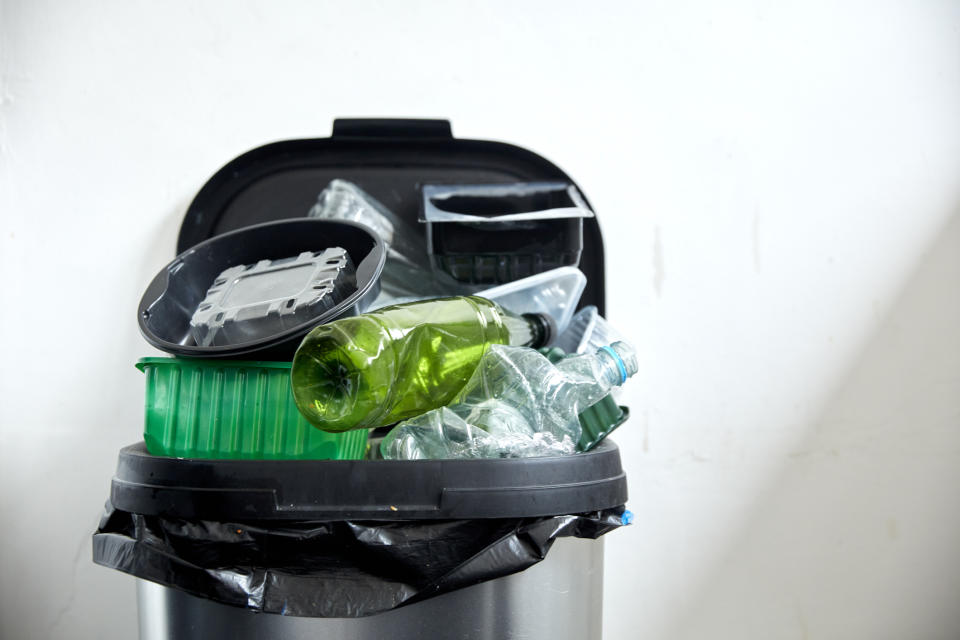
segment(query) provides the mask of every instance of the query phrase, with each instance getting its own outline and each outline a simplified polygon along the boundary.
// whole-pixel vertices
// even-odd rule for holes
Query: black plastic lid
[[[307,215],[321,190],[334,178],[354,182],[415,228],[424,228],[418,222],[421,203],[420,184],[466,183],[473,184],[544,181],[574,181],[547,159],[525,149],[500,142],[455,139],[447,120],[364,119],[336,119],[331,138],[281,141],[256,148],[232,160],[210,178],[190,204],[179,233],[178,254],[212,236],[258,223]],[[602,239],[596,218],[583,219],[583,248],[579,267],[589,279],[579,306],[594,305],[604,314],[604,271]]]
[[[116,508],[138,514],[209,520],[335,520],[474,519],[546,516],[580,513],[619,506],[627,501],[627,485],[617,446],[608,439],[591,451],[564,457],[512,459],[391,461],[323,461],[291,460],[273,461],[181,459],[151,456],[141,442],[120,450],[117,471],[111,486],[111,502]]]

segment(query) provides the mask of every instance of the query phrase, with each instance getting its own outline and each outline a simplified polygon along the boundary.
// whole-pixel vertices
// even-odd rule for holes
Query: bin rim
[[[608,439],[590,451],[562,457],[456,460],[237,460],[172,458],[150,455],[141,441],[119,451],[117,470],[111,484],[110,501],[114,508],[141,515],[224,521],[267,520],[351,520],[478,519],[551,516],[591,512],[623,505],[627,499],[627,485],[617,445]]]

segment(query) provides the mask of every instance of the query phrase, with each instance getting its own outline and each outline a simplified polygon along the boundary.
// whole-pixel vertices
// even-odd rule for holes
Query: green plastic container
[[[581,412],[578,417],[582,429],[582,433],[577,445],[577,451],[588,451],[593,448],[629,418],[629,411],[627,407],[619,406],[611,393],[597,403]],[[539,349],[551,363],[556,363],[567,355],[562,349],[554,347]]]
[[[146,374],[145,440],[148,451],[154,455],[189,458],[242,459],[362,459],[366,451],[368,430],[356,430],[335,434],[322,431],[311,426],[297,410],[291,391],[289,362],[244,361],[151,357],[141,359],[135,366]]]

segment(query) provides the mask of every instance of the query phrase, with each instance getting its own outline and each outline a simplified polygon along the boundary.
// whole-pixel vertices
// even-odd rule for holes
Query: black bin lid
[[[120,449],[118,467],[110,488],[113,507],[132,513],[190,519],[229,521],[264,520],[351,520],[470,519],[549,516],[582,513],[620,506],[627,501],[627,486],[617,446],[608,439],[591,451],[564,457],[509,459],[396,461],[388,460],[328,461],[298,460],[205,460],[150,456],[142,442]]]
[[[331,138],[281,141],[256,148],[229,162],[204,185],[190,205],[181,226],[177,248],[177,254],[215,235],[264,222],[307,215],[321,190],[334,178],[354,182],[416,228],[424,228],[418,221],[421,202],[420,185],[426,183],[464,183],[473,184],[538,181],[574,181],[550,161],[526,149],[501,142],[455,139],[449,121],[405,119],[336,119]],[[602,315],[605,311],[603,245],[596,217],[583,220],[583,249],[579,268],[589,279],[579,306],[596,305]]]

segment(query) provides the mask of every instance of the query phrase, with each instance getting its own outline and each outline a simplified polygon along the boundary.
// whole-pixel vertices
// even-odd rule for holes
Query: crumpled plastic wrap
[[[98,531],[93,536],[94,562],[216,602],[263,612],[308,617],[362,617],[380,613],[474,584],[519,572],[544,559],[556,537],[596,538],[628,522],[623,506],[593,513],[532,518],[457,520],[238,522],[196,521],[134,514],[115,509],[108,503]]]
[[[401,422],[384,437],[380,449],[384,458],[411,460],[423,459],[528,457],[570,455],[576,452],[582,429],[578,417],[581,412],[597,403],[636,369],[636,359],[632,348],[621,342],[604,351],[565,358],[554,364],[538,351],[528,348],[493,344],[487,349],[469,380],[450,405],[430,411]]]

